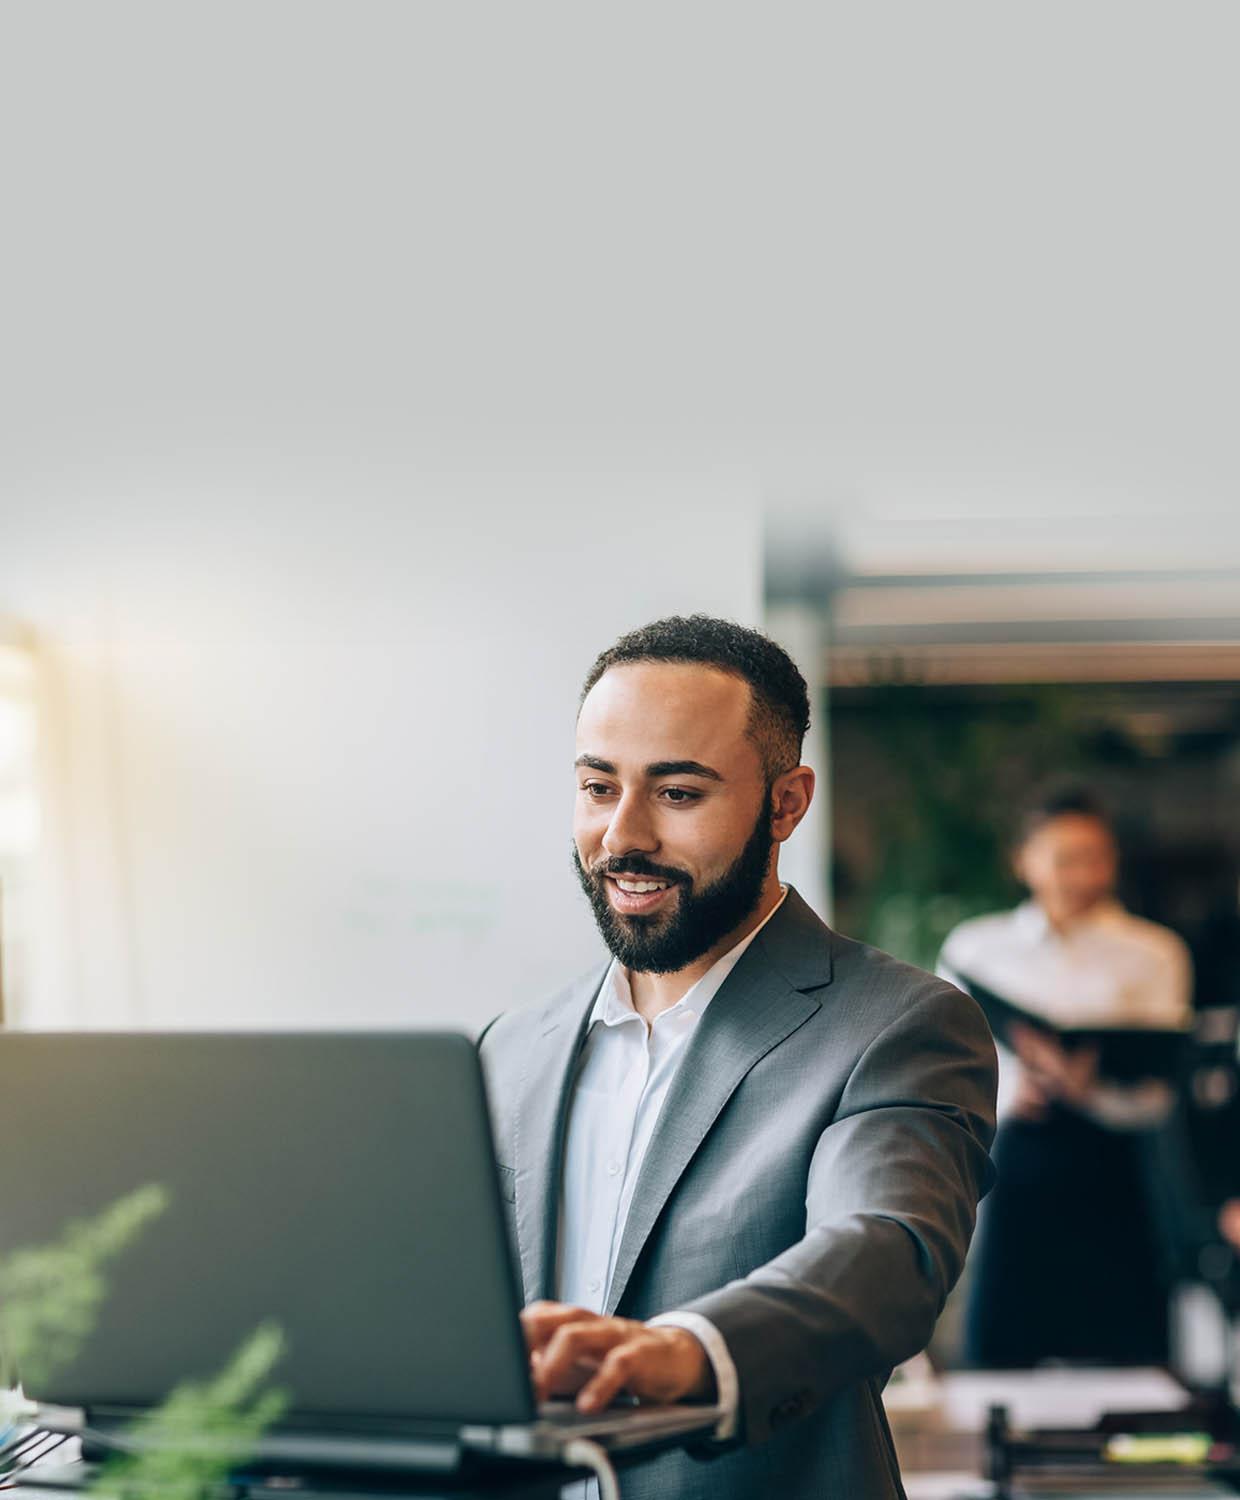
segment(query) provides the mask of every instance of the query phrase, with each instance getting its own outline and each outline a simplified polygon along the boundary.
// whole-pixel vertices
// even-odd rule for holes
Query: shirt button
[[[608,1175],[613,1177],[619,1174],[621,1169],[620,1164],[614,1161],[609,1163],[607,1169]]]
[[[600,1291],[601,1287],[601,1281],[598,1279],[594,1279],[589,1282],[589,1289],[591,1293],[596,1293]]]

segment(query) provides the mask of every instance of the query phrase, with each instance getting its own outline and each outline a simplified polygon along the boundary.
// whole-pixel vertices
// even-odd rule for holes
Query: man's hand
[[[1040,1123],[1046,1119],[1050,1102],[1049,1096],[1040,1086],[1027,1068],[1017,1064],[1017,1082],[1008,1111],[1012,1117],[1025,1121]]]
[[[714,1373],[701,1343],[690,1331],[674,1327],[651,1327],[639,1321],[595,1314],[580,1308],[544,1301],[531,1304],[520,1315],[530,1355],[532,1377],[539,1399],[576,1395],[576,1407],[583,1412],[600,1411],[622,1391],[641,1400],[657,1402],[710,1399],[714,1396]]]
[[[1027,1071],[1035,1090],[1045,1098],[1060,1099],[1072,1106],[1082,1108],[1088,1104],[1097,1080],[1097,1047],[1066,1049],[1049,1037],[1028,1026],[1017,1024],[1011,1027],[1011,1041],[1016,1054]]]
[[[1240,1197],[1226,1201],[1221,1209],[1219,1215],[1219,1227],[1221,1232],[1237,1252],[1240,1252]]]

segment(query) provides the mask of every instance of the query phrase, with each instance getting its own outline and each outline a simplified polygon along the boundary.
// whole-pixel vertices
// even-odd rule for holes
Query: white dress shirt
[[[1189,1026],[1190,1017],[1191,965],[1186,944],[1169,929],[1129,914],[1117,900],[1107,900],[1093,907],[1063,929],[1053,927],[1040,905],[1030,900],[1012,910],[964,921],[948,935],[939,958],[939,972],[949,979],[971,978],[1059,1026],[1145,1025],[1169,1029]],[[1091,1092],[1087,1112],[1113,1128],[1138,1127],[1155,1122],[1171,1103],[1170,1089],[1155,1083],[1126,1087],[1098,1082]],[[1013,1056],[1000,1047],[999,1115],[1009,1112],[1020,1078]]]
[[[783,900],[783,895],[768,917],[718,960],[678,1001],[648,1024],[634,1009],[627,971],[613,960],[592,1010],[569,1112],[563,1167],[557,1274],[559,1300],[598,1312],[603,1310],[634,1191],[663,1103],[698,1022],[726,978]],[[654,1324],[676,1325],[695,1333],[712,1364],[722,1416],[716,1435],[727,1438],[735,1429],[739,1399],[738,1377],[723,1337],[704,1316],[672,1311],[650,1321]]]

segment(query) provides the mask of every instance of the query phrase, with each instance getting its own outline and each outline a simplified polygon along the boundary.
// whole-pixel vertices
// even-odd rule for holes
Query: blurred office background
[[[5,1022],[22,1026],[479,1025],[504,1006],[538,999],[592,959],[596,938],[568,867],[571,739],[577,687],[594,654],[621,630],[668,611],[706,610],[768,625],[798,656],[818,704],[810,755],[824,772],[812,820],[787,852],[787,873],[841,927],[924,963],[959,917],[1009,903],[1007,818],[1037,776],[1063,766],[1094,779],[1120,819],[1127,899],[1193,944],[1203,1005],[1235,1005],[1240,836],[1240,453],[1236,438],[1240,228],[1234,179],[1236,11],[1230,4],[1102,4],[636,8],[607,18],[573,7],[12,5],[0,22],[0,130],[7,188],[0,265],[0,968]]]
[[[907,551],[907,528],[899,541],[852,539],[847,519],[822,538],[815,570],[803,528],[794,553],[768,558],[766,596],[815,614],[823,711],[829,726],[833,819],[830,882],[841,927],[929,967],[955,923],[1020,899],[1010,860],[1021,814],[1036,789],[1065,778],[1093,787],[1115,819],[1123,854],[1123,895],[1132,908],[1179,931],[1194,949],[1199,1002],[1234,1003],[1240,994],[1237,888],[1240,881],[1240,575],[1230,563],[1228,530],[1207,517],[1118,514],[1108,517],[1044,510],[1034,525],[1056,542],[1039,553],[1027,516],[1003,518],[992,504],[936,516],[933,530],[953,537],[949,564]]]

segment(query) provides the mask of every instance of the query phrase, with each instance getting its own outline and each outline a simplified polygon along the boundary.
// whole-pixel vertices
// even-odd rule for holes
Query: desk
[[[1006,1405],[1014,1425],[1024,1428],[1090,1429],[1108,1411],[1179,1411],[1189,1403],[1188,1393],[1164,1371],[1156,1369],[1081,1370],[1053,1369],[1024,1372],[956,1372],[917,1385],[892,1388],[886,1402],[909,1500],[993,1500],[994,1486],[984,1478],[986,1418],[991,1405]],[[1052,1489],[1044,1478],[1040,1490],[1023,1483],[1020,1475],[1012,1488],[1013,1500],[1029,1495],[1054,1493],[1061,1500],[1100,1494],[1140,1494],[1144,1500],[1204,1500],[1235,1494],[1230,1488],[1189,1475],[1161,1481],[1158,1488],[1139,1476],[1109,1470],[1093,1488],[1069,1489],[1062,1481]]]
[[[1090,1490],[1073,1490],[1061,1488],[1030,1490],[1015,1485],[1011,1492],[1011,1500],[1044,1500],[1052,1494],[1056,1500],[1097,1500],[1100,1495],[1123,1496],[1139,1496],[1141,1500],[1235,1500],[1234,1491],[1209,1482],[1188,1480],[1182,1487],[1150,1489],[1145,1483],[1133,1489],[1117,1489],[1114,1485]],[[993,1500],[994,1486],[970,1476],[945,1474],[937,1476],[905,1476],[907,1500]]]
[[[300,1500],[402,1500],[405,1496],[423,1500],[557,1500],[565,1484],[588,1477],[586,1471],[532,1464],[513,1465],[484,1479],[437,1476],[402,1476],[399,1483],[372,1484],[362,1479],[353,1487],[303,1485],[295,1488],[258,1487],[248,1491],[229,1491],[230,1497],[240,1493],[271,1500],[295,1495]],[[18,1481],[13,1488],[6,1487],[6,1500],[54,1500],[83,1492],[90,1475],[82,1465],[58,1465],[50,1462],[30,1472],[39,1476],[39,1483]]]
[[[218,1488],[222,1500],[248,1495],[268,1500],[315,1500],[319,1496],[340,1500],[398,1500],[406,1496],[424,1500],[557,1500],[565,1484],[590,1477],[588,1471],[554,1463],[482,1457],[464,1473],[443,1474],[402,1472],[365,1473],[321,1470],[305,1477],[276,1475],[269,1466],[264,1475],[256,1473],[251,1481]],[[82,1493],[89,1494],[100,1473],[99,1464],[81,1461],[79,1440],[73,1436],[40,1458],[38,1446],[30,1450],[33,1460],[28,1468],[19,1468],[1,1481],[7,1500],[65,1500]]]

